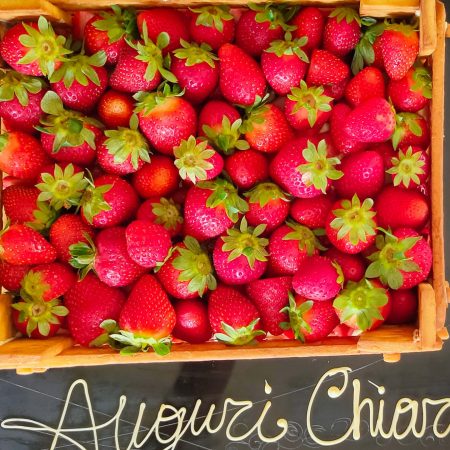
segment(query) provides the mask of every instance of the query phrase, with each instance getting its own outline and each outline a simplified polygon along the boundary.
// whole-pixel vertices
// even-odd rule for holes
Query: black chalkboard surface
[[[22,377],[11,371],[0,372],[0,450],[89,449],[120,449],[241,450],[283,450],[330,447],[334,450],[372,449],[450,449],[450,343],[440,352],[403,356],[398,364],[386,364],[380,356],[290,359],[271,361],[239,361],[198,363],[133,365],[49,370],[45,373]],[[450,261],[450,221],[446,220],[447,257]],[[450,213],[450,183],[446,183],[446,211]],[[447,52],[447,86],[450,86],[450,48]],[[450,114],[446,113],[446,130],[450,135]],[[446,110],[450,112],[450,96],[447,89]],[[450,158],[447,154],[446,163],[446,173],[450,172]],[[450,274],[447,263],[447,278]]]

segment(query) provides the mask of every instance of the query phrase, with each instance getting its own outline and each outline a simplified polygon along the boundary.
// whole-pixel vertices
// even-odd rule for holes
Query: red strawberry
[[[392,158],[391,167],[387,172],[392,176],[393,185],[397,186],[401,185],[406,188],[413,187],[426,183],[431,171],[431,163],[430,158],[426,152],[418,147],[410,147],[405,151],[401,150]]]
[[[280,323],[288,321],[287,314],[280,311],[288,304],[288,293],[291,288],[292,277],[278,277],[276,278],[269,278],[257,280],[246,285],[246,292],[257,308],[261,319],[261,325],[263,330],[275,336],[282,335],[283,331],[280,327]]]
[[[361,31],[361,20],[357,11],[352,8],[343,7],[339,8],[335,8],[329,15],[324,30],[324,41],[323,45],[324,49],[340,57],[342,57],[346,55],[356,47],[360,39]]]
[[[383,142],[387,140],[393,135],[395,128],[395,115],[390,104],[383,98],[371,98],[358,105],[346,118],[343,125],[345,132],[353,138],[362,142]]]
[[[292,275],[296,273],[304,260],[309,256],[318,254],[318,250],[326,250],[320,243],[313,231],[306,227],[289,221],[287,225],[282,225],[273,232],[269,240],[269,273],[276,275]]]
[[[230,12],[228,6],[207,6],[190,8],[190,10],[193,14],[189,26],[189,31],[193,41],[199,44],[204,43],[208,45],[216,52],[223,44],[233,42],[235,31],[235,23],[233,15]]]
[[[320,50],[316,49],[312,53],[310,60],[310,64],[306,80],[307,84],[316,86],[323,85],[337,85],[345,80],[349,78],[350,72],[348,65],[336,56],[325,50]]]
[[[2,200],[5,213],[11,223],[21,223],[32,222],[34,219],[34,211],[38,209],[37,202],[40,190],[33,186],[29,186],[13,185],[6,188],[2,191]]]
[[[235,152],[234,154],[227,157],[225,161],[225,169],[233,182],[238,188],[244,189],[248,189],[252,187],[257,183],[266,180],[269,175],[269,165],[265,156],[259,152],[250,149],[248,150]]]
[[[177,245],[171,255],[157,271],[157,277],[160,282],[169,295],[179,299],[192,299],[202,295],[209,290],[214,290],[217,285],[216,280],[213,274],[213,267],[208,254],[200,245],[197,240],[190,236],[186,236],[183,242]]]
[[[19,292],[21,287],[21,282],[23,278],[28,272],[32,266],[24,265],[14,265],[2,260],[0,263],[0,286],[8,291],[12,291]]]
[[[375,205],[375,209],[377,213],[377,217],[378,225],[385,229],[390,228],[395,229],[401,227],[413,228],[419,230],[425,225],[429,218],[430,210],[426,197],[417,190],[405,189],[401,187],[386,186],[379,194],[376,199]]]
[[[298,295],[293,295],[289,292],[289,306],[283,309],[289,315],[289,321],[282,324],[284,329],[286,329],[285,334],[288,338],[295,339],[308,343],[315,342],[325,339],[335,328],[339,324],[339,320],[334,309],[331,301],[312,301]]]
[[[169,232],[161,225],[145,220],[134,220],[126,227],[126,240],[127,250],[132,260],[141,266],[147,268],[154,268],[157,264],[162,262],[166,257],[172,245]]]
[[[375,151],[382,156],[384,161],[385,169],[390,169],[392,166],[392,159],[398,155],[396,151],[394,150],[391,141],[386,141],[388,142],[371,144],[366,148],[373,151]]]
[[[85,32],[85,28],[88,21],[94,17],[95,13],[88,11],[74,11],[72,14],[72,35],[75,40],[83,40]]]
[[[97,105],[97,112],[101,120],[106,126],[111,128],[122,127],[128,127],[134,108],[134,102],[132,97],[128,94],[113,90],[109,90],[101,96]]]
[[[324,228],[327,215],[331,209],[333,202],[329,195],[322,195],[312,198],[297,198],[291,203],[290,214],[293,219],[299,223],[309,228]]]
[[[35,230],[27,226],[19,224],[15,224],[4,230],[0,238],[0,258],[8,263],[18,265],[43,264],[53,262],[56,258],[56,249]]]
[[[68,318],[67,322],[70,333],[77,343],[87,347],[95,339],[105,332],[100,326],[104,320],[117,320],[125,300],[125,294],[119,289],[110,287],[103,283],[93,273],[88,273],[85,278],[74,285],[64,296],[64,302],[69,310]]]
[[[248,54],[238,46],[230,44],[225,44],[218,50],[218,55],[220,59],[220,72],[219,81],[220,89],[223,95],[229,102],[247,106],[253,105],[258,97],[263,98],[265,93],[266,85],[266,81],[263,73],[256,61]]]
[[[385,83],[383,75],[381,71],[375,67],[366,67],[352,78],[345,88],[345,97],[348,103],[353,107],[355,107],[367,100],[371,98],[385,98]]]
[[[336,248],[332,247],[323,254],[333,261],[337,262],[341,268],[343,273],[345,281],[360,281],[364,276],[366,267],[364,263],[364,259],[359,255],[350,254],[342,252]]]
[[[415,113],[398,113],[396,116],[396,126],[394,134],[392,136],[392,142],[394,149],[401,148],[407,148],[410,146],[416,146],[425,150],[429,147],[431,139],[429,124],[425,118]]]
[[[386,323],[395,325],[415,322],[417,317],[418,303],[417,292],[412,289],[403,289],[391,292],[392,304],[391,310],[387,318]]]
[[[154,197],[142,202],[137,212],[136,217],[139,220],[149,220],[164,227],[169,233],[173,237],[177,235],[181,232],[183,224],[183,218],[180,209],[180,205],[172,199],[168,199],[164,197]]]
[[[174,307],[176,316],[176,323],[173,332],[173,337],[183,340],[192,344],[198,344],[208,341],[212,336],[212,331],[209,323],[207,305],[203,302],[196,299],[190,299],[175,303]]]
[[[216,339],[229,345],[244,345],[252,343],[255,339],[260,340],[264,338],[265,333],[260,329],[259,316],[258,311],[248,298],[233,288],[223,285],[219,285],[216,290],[210,294],[208,304],[208,311],[209,321],[213,332]]]
[[[307,39],[304,49],[310,51],[320,47],[322,41],[324,28],[325,18],[320,9],[313,7],[306,7],[300,9],[300,10],[291,21],[290,24],[297,27],[292,33],[294,37],[299,38],[305,36]]]

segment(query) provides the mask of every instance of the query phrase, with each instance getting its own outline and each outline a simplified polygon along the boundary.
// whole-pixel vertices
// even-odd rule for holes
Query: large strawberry
[[[395,131],[392,136],[392,142],[394,149],[401,148],[407,148],[410,146],[416,146],[426,150],[429,145],[431,140],[429,124],[425,118],[418,114],[405,112],[403,113],[399,113],[395,115],[396,123]]]
[[[290,22],[290,25],[297,27],[292,32],[294,37],[299,38],[305,36],[307,39],[304,49],[309,52],[319,47],[322,43],[325,21],[325,17],[321,10],[315,7],[304,7],[294,16]]]
[[[333,201],[330,195],[322,195],[312,198],[298,198],[293,201],[290,206],[290,215],[297,222],[310,228],[324,228],[325,226],[327,216],[332,207]]]
[[[245,151],[236,152],[232,155],[228,156],[225,161],[225,169],[233,182],[238,188],[244,189],[248,189],[252,187],[257,183],[266,180],[269,176],[269,164],[266,157],[260,152],[250,149]]]
[[[183,218],[181,214],[181,209],[180,204],[176,203],[173,199],[168,199],[164,197],[154,197],[146,200],[141,204],[136,214],[136,218],[139,220],[149,220],[164,227],[172,237],[176,236],[181,232],[183,225]]]
[[[32,266],[26,265],[17,265],[8,263],[2,259],[0,262],[0,286],[6,290],[9,291],[19,292],[21,287],[21,282],[23,278],[28,272]]]
[[[306,80],[307,84],[317,86],[321,85],[334,86],[344,82],[349,78],[350,72],[349,66],[336,56],[325,50],[320,50],[316,49],[312,53],[310,60],[310,65],[308,71]]]
[[[97,112],[102,122],[105,126],[110,128],[123,127],[128,127],[134,108],[134,100],[129,94],[110,89],[101,96],[97,105]]]
[[[5,213],[10,223],[24,223],[34,221],[34,211],[38,209],[37,202],[39,194],[39,190],[35,186],[12,185],[5,188],[2,192],[2,201]]]
[[[351,106],[355,107],[362,103],[370,98],[385,98],[385,82],[383,74],[380,70],[375,67],[366,67],[352,78],[347,85],[345,91],[345,99]]]

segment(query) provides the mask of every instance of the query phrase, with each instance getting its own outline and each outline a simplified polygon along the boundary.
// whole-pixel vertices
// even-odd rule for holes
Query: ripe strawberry
[[[5,213],[10,223],[21,223],[32,222],[34,219],[34,211],[38,209],[37,200],[40,192],[36,187],[32,186],[13,185],[6,188],[2,192],[2,201]]]
[[[318,254],[318,250],[325,250],[317,238],[315,233],[307,227],[288,221],[287,225],[283,225],[276,229],[271,235],[269,241],[269,272],[274,275],[292,275],[296,273],[304,260],[309,256]]]
[[[326,223],[326,234],[331,243],[337,248],[345,253],[356,254],[370,247],[375,241],[377,224],[376,215],[373,207],[374,201],[370,198],[366,198],[362,203],[355,193],[351,199],[339,200],[334,203],[328,215]]]
[[[375,151],[381,155],[384,161],[384,165],[386,170],[391,168],[393,164],[392,163],[392,158],[396,157],[398,154],[393,148],[391,141],[385,141],[387,142],[371,144],[367,148],[368,150]]]
[[[384,67],[389,77],[394,80],[398,80],[404,77],[415,61],[418,55],[419,47],[419,36],[412,26],[403,24],[393,24],[385,25],[385,29],[380,37],[380,45],[384,63]]]
[[[265,247],[269,244],[268,239],[261,237],[266,227],[265,225],[259,225],[255,228],[247,226],[247,221],[244,217],[241,221],[239,228],[232,228],[228,229],[226,235],[219,237],[216,241],[213,253],[213,261],[215,270],[219,279],[226,284],[238,285],[243,284],[259,279],[266,270],[268,258],[268,254]]]
[[[429,147],[431,139],[429,124],[425,118],[415,113],[399,113],[395,115],[396,121],[395,133],[392,136],[392,142],[394,149],[401,148],[407,148],[410,146],[414,146],[419,147],[425,150]]]
[[[285,330],[285,334],[290,340],[294,338],[303,342],[310,343],[319,341],[325,339],[335,328],[339,324],[339,320],[334,309],[331,301],[313,301],[298,295],[293,295],[289,292],[289,305],[282,310],[288,313],[289,321],[281,324]]]
[[[392,167],[385,172],[391,174],[393,185],[397,186],[401,185],[407,188],[425,184],[430,174],[431,164],[430,158],[425,151],[417,147],[410,147],[405,151],[400,149],[396,155],[392,159]]]
[[[180,204],[176,203],[173,199],[168,199],[164,197],[152,197],[141,203],[137,212],[136,217],[139,220],[149,220],[164,227],[169,233],[171,237],[177,236],[181,232],[183,225],[183,218],[180,209]]]
[[[336,56],[325,50],[321,50],[315,49],[312,53],[310,60],[310,64],[307,75],[306,81],[309,86],[313,85],[314,86],[327,85],[331,86],[338,85],[349,78],[350,72],[348,65]]]
[[[321,46],[324,30],[325,18],[320,9],[313,7],[306,7],[301,9],[293,18],[289,23],[297,28],[291,32],[295,38],[307,37],[307,41],[304,47],[304,50],[309,52]]]
[[[132,185],[139,195],[144,198],[167,196],[176,190],[180,181],[178,172],[171,159],[165,156],[156,155],[151,158],[151,162],[145,165],[132,175]]]
[[[217,285],[216,280],[213,274],[213,267],[208,254],[200,245],[197,240],[190,236],[186,236],[183,242],[177,245],[171,255],[157,271],[157,277],[160,282],[169,295],[179,299],[192,299],[202,295],[209,290],[214,290]]]
[[[363,258],[359,255],[345,253],[341,251],[334,247],[330,247],[323,255],[334,261],[341,267],[344,278],[347,281],[352,281],[357,282],[361,280],[364,276],[366,267]]]
[[[181,40],[189,41],[190,36],[186,19],[180,11],[172,8],[163,8],[153,8],[139,13],[137,17],[137,23],[140,34],[143,35],[144,25],[145,23],[148,33],[148,37],[155,42],[161,33],[167,33],[168,37],[168,45],[164,50],[164,54],[171,52],[180,47]]]
[[[366,67],[352,78],[345,88],[345,100],[353,107],[355,107],[367,100],[371,98],[385,98],[385,83],[383,75],[381,71],[375,67]]]
[[[387,186],[378,194],[375,204],[375,209],[377,213],[377,221],[379,226],[385,229],[391,228],[394,230],[400,227],[404,227],[413,228],[419,230],[425,225],[429,218],[430,212],[428,201],[425,196],[416,190],[406,189],[399,187]]]
[[[215,338],[221,342],[230,345],[244,345],[252,343],[256,340],[264,339],[265,333],[261,329],[258,311],[248,298],[233,288],[223,285],[219,285],[216,290],[210,294],[208,304],[208,315],[210,324]]]
[[[196,299],[189,299],[175,303],[174,307],[176,316],[176,323],[172,333],[174,337],[193,344],[198,344],[208,341],[212,336],[212,331],[209,323],[207,305],[203,302]]]
[[[90,19],[96,15],[92,12],[88,11],[74,11],[72,14],[72,35],[75,40],[79,41],[83,40],[85,33],[85,29],[86,25]]]
[[[255,227],[261,224],[266,225],[264,232],[265,234],[269,233],[282,224],[286,219],[289,213],[289,200],[279,187],[273,183],[268,182],[258,184],[250,191],[243,195],[248,198],[249,211],[244,215],[250,226]]]
[[[219,236],[232,226],[239,219],[239,214],[244,213],[248,210],[248,204],[238,194],[237,189],[229,182],[220,178],[213,181],[199,183],[198,185],[191,187],[187,193],[185,204],[184,216],[185,220],[185,234],[189,235],[201,241]]]
[[[134,215],[138,207],[138,198],[136,193],[130,184],[122,178],[112,175],[103,175],[96,178],[88,187],[85,192],[81,201],[81,212],[83,219],[96,228],[104,228],[118,225],[127,221]]]
[[[199,45],[182,41],[181,48],[176,49],[173,53],[174,56],[171,61],[170,69],[177,79],[180,86],[184,91],[183,97],[187,100],[195,104],[201,103],[209,97],[214,91],[218,83],[219,75],[218,57],[211,52],[211,47],[203,43]]]
[[[233,15],[230,12],[228,6],[209,6],[190,8],[190,10],[193,14],[189,26],[189,30],[192,40],[198,44],[205,43],[210,46],[216,52],[223,44],[233,42],[235,31],[235,23]]]
[[[288,295],[292,282],[292,277],[276,277],[257,280],[251,282],[246,285],[246,293],[258,309],[261,320],[261,326],[263,330],[275,336],[282,335],[283,331],[280,327],[280,323],[288,321],[288,317],[286,313],[281,311],[288,303]]]
[[[102,122],[109,128],[124,127],[128,127],[134,108],[134,102],[132,97],[128,94],[117,91],[111,89],[104,93],[99,100],[97,107],[97,112]]]
[[[70,252],[72,257],[70,263],[73,267],[79,270],[81,278],[84,278],[90,270],[94,270],[100,281],[112,287],[120,287],[130,285],[140,277],[144,271],[130,256],[127,250],[127,243],[125,227],[111,227],[99,232],[95,238],[95,243],[92,239],[85,237],[87,242],[80,242],[70,246]]]
[[[182,140],[187,139],[192,135],[195,135],[197,127],[197,120],[196,113],[191,104],[181,97],[181,93],[175,87],[173,91],[167,83],[162,91],[152,92],[140,92],[133,97],[138,101],[136,110],[139,118],[139,126],[141,130],[155,149],[160,152],[169,155],[173,156],[173,147],[180,145]]]
[[[322,195],[312,198],[297,198],[290,204],[290,214],[293,219],[299,223],[309,228],[324,228],[325,226],[326,218],[332,206],[333,202],[329,195]]]
[[[263,73],[257,62],[248,54],[238,46],[231,44],[225,44],[218,50],[218,55],[220,59],[220,70],[219,83],[220,89],[223,95],[229,102],[247,106],[253,105],[258,97],[263,98],[265,93],[266,85],[266,81]]]
[[[142,267],[149,268],[154,268],[159,263],[163,262],[167,255],[172,245],[169,232],[161,225],[152,222],[147,220],[134,220],[126,227],[126,240],[127,250],[132,260]]]
[[[225,169],[234,184],[239,188],[244,189],[248,189],[254,186],[256,183],[261,182],[267,179],[269,175],[269,165],[267,159],[262,153],[250,149],[248,150],[235,152],[234,154],[227,157],[225,161]]]
[[[371,98],[358,105],[345,119],[343,126],[347,134],[356,139],[362,142],[383,142],[389,139],[393,135],[395,128],[395,115],[390,104],[383,98]]]
[[[432,93],[432,86],[431,75],[427,67],[418,67],[410,68],[406,75],[399,80],[390,80],[388,84],[388,95],[396,109],[405,112],[417,112],[429,104]]]
[[[53,262],[56,258],[56,249],[36,231],[28,226],[20,224],[14,224],[3,231],[0,237],[0,258],[8,263],[18,265],[33,265]]]
[[[369,260],[373,262],[368,266],[366,273],[366,277],[371,278],[379,278],[383,284],[387,285],[392,289],[408,289],[413,287],[424,281],[428,276],[430,272],[432,264],[432,253],[430,245],[424,238],[414,230],[410,228],[398,228],[392,234],[386,231],[385,236],[379,237],[376,242],[377,246],[377,251],[370,255]]]
[[[341,292],[334,301],[333,305],[340,320],[344,324],[360,332],[371,331],[379,327],[387,318],[391,309],[391,296],[389,291],[383,287],[378,280],[371,280],[363,279],[357,283],[349,281]]]
[[[391,292],[392,304],[391,310],[387,318],[386,323],[396,325],[410,323],[414,323],[417,317],[418,303],[417,292],[412,289],[402,289],[400,290]]]
[[[32,266],[26,265],[14,265],[2,260],[0,262],[0,285],[4,290],[10,291],[19,292],[21,287],[21,282],[23,278],[28,272]]]
[[[71,258],[69,247],[74,244],[81,242],[88,243],[88,236],[91,240],[94,236],[93,228],[83,222],[80,216],[75,214],[66,214],[59,217],[52,225],[50,229],[49,240],[57,252],[57,256],[60,261],[68,263]]]
[[[69,311],[67,322],[69,331],[75,342],[83,346],[88,346],[93,341],[105,332],[100,326],[104,320],[117,320],[126,298],[123,292],[119,289],[110,287],[103,283],[92,273],[88,273],[85,278],[74,285],[64,296],[64,302]]]
[[[342,7],[340,8],[335,8],[329,15],[325,26],[323,48],[339,57],[343,57],[353,50],[359,42],[361,33],[361,19],[357,11],[352,8]]]

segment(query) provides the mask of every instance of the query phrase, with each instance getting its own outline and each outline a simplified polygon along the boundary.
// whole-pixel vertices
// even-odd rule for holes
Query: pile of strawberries
[[[50,24],[45,18],[11,25],[0,44],[0,55],[10,68],[0,76],[0,114],[7,132],[0,136],[0,169],[6,174],[2,198],[8,222],[0,237],[0,283],[14,294],[13,318],[18,331],[33,338],[51,337],[64,327],[83,346],[108,344],[126,354],[152,349],[163,356],[174,339],[195,343],[215,339],[230,345],[245,345],[273,335],[312,343],[331,335],[354,335],[387,324],[414,322],[417,312],[417,285],[428,277],[433,259],[428,236],[429,219],[430,131],[428,119],[432,77],[418,57],[419,39],[414,24],[360,18],[356,10],[344,7],[328,10],[268,4],[235,10],[220,5],[179,10],[160,7],[139,12],[117,8],[98,14],[75,12],[72,28]]]

